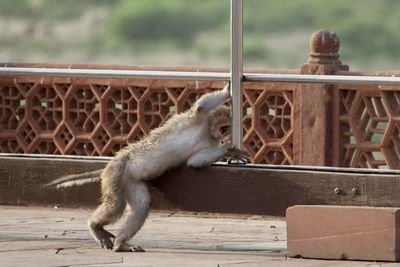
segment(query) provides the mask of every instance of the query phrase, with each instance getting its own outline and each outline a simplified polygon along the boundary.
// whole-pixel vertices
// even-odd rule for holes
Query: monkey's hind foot
[[[101,248],[105,248],[111,250],[113,249],[113,241],[109,238],[105,238],[107,239],[102,239],[100,242]]]
[[[102,228],[100,228],[93,232],[96,238],[100,244],[101,246],[101,248],[105,248],[111,250],[113,249],[113,245],[115,238],[115,236],[106,230]]]
[[[133,246],[129,244],[125,243],[123,244],[122,244],[117,248],[113,251],[116,252],[145,252],[145,251],[142,247],[138,246]]]

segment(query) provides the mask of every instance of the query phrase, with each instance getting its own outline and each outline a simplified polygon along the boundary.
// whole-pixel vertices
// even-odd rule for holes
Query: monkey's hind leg
[[[88,225],[92,235],[96,241],[100,244],[102,248],[113,249],[113,243],[112,239],[115,239],[115,236],[111,233],[104,229],[104,226],[114,223],[120,218],[124,211],[126,204],[125,200],[121,196],[117,198],[103,198],[103,201],[100,205],[94,212],[88,221]]]
[[[133,246],[128,244],[127,241],[135,235],[140,229],[148,216],[151,205],[151,195],[145,182],[128,182],[126,186],[126,201],[128,202],[129,212],[125,224],[116,237],[114,242],[115,252],[145,252],[142,248],[138,246]]]

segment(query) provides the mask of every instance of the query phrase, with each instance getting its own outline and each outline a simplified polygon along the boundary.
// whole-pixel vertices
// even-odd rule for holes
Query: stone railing
[[[0,153],[31,153],[85,155],[114,155],[120,148],[144,135],[165,121],[171,114],[188,109],[198,96],[208,91],[222,88],[222,82],[166,80],[105,79],[42,77],[0,77]],[[284,164],[400,169],[400,96],[399,87],[380,87],[376,86],[278,83],[243,82],[244,97],[243,110],[244,146],[251,156],[253,163]],[[264,70],[251,72],[269,73],[351,75],[348,67],[339,60],[339,37],[330,31],[317,31],[311,37],[310,58],[299,70]],[[2,64],[2,66],[76,68],[198,71],[229,71],[226,69],[194,68],[143,68],[126,66],[60,65],[32,64]],[[357,75],[397,75],[397,73],[357,73]]]
[[[334,133],[332,146],[334,149],[333,165],[337,166],[352,167],[400,169],[400,86],[380,86],[342,85],[335,88],[333,99],[334,106],[333,111],[333,129]],[[348,72],[343,74],[378,76],[399,76],[400,72],[372,73],[351,73]]]

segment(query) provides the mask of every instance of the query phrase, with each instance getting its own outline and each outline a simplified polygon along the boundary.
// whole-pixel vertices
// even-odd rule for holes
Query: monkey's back
[[[134,143],[130,144],[119,152],[115,159],[127,154],[128,159],[126,175],[128,179],[137,180],[148,180],[156,178],[163,174],[166,170],[180,166],[194,153],[200,149],[209,146],[208,140],[203,141],[206,131],[208,131],[207,124],[203,123],[204,118],[192,118],[190,111],[185,113],[177,114],[170,118],[166,123],[150,132],[149,135]]]

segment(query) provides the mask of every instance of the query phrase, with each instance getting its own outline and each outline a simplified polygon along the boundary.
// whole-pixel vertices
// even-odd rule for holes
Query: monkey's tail
[[[97,170],[95,171],[69,175],[59,178],[48,183],[43,186],[46,187],[52,187],[57,189],[62,188],[64,188],[74,186],[79,186],[84,184],[98,182],[100,179],[100,175],[102,171],[102,168],[101,170]]]

